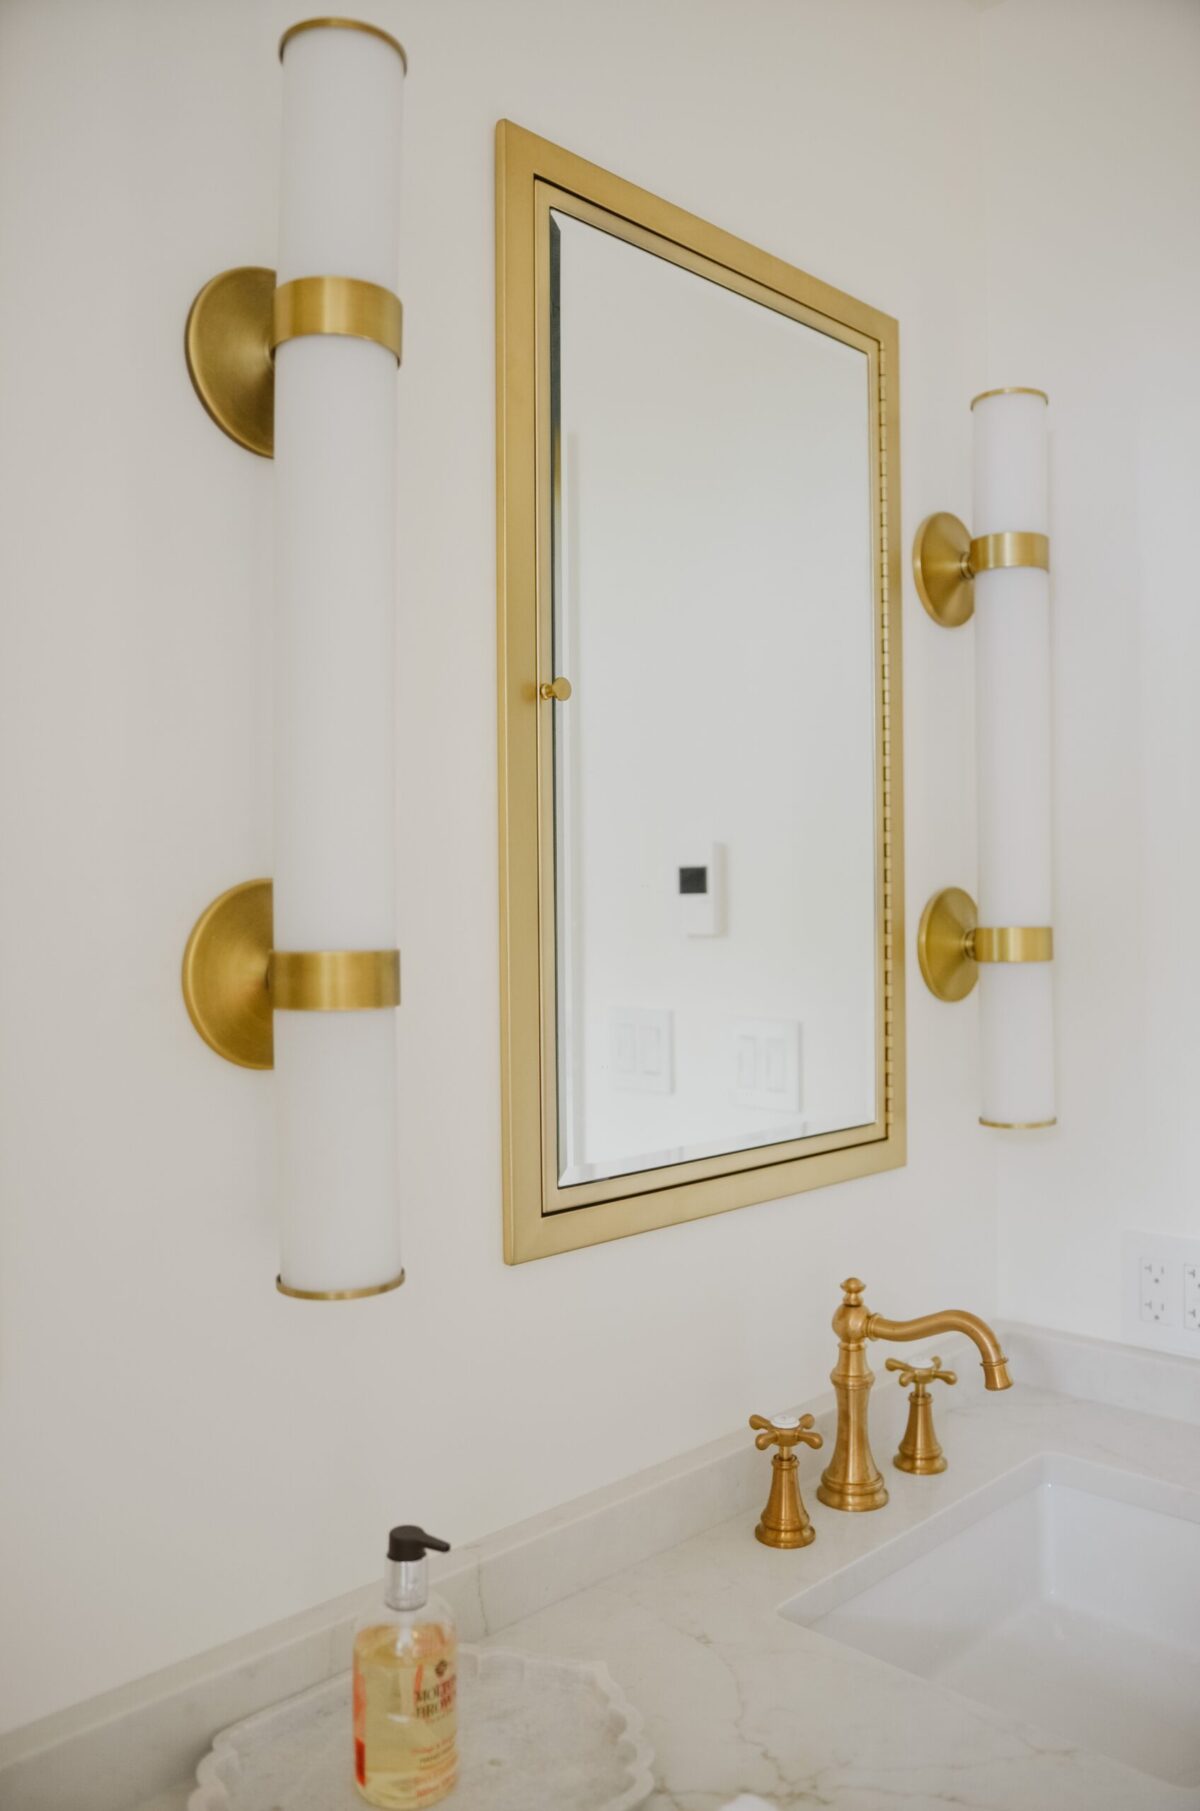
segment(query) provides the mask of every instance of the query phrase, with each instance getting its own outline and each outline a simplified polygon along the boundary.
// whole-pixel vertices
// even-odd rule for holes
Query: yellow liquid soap
[[[432,1621],[379,1623],[359,1630],[354,1645],[353,1682],[355,1777],[359,1793],[368,1803],[395,1811],[418,1811],[450,1794],[457,1780],[456,1639],[452,1623]]]

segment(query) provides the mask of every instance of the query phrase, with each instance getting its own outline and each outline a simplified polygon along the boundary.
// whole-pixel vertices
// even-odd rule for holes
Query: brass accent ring
[[[971,401],[970,406],[972,410],[978,402],[995,396],[1013,394],[1031,395],[1041,398],[1048,406],[1049,400],[1047,393],[1037,388],[1022,386],[1007,386],[987,390],[976,395]]]
[[[399,951],[395,950],[369,951],[354,950],[305,952],[273,951],[268,965],[268,984],[275,1010],[343,1012],[395,1007],[400,1001]]]
[[[1053,928],[1048,926],[977,927],[970,935],[970,952],[976,962],[991,963],[1025,963],[1049,961],[1053,959]]]
[[[315,276],[295,279],[276,288],[274,292],[270,341],[271,351],[290,340],[303,336],[329,334],[366,339],[382,346],[401,362],[403,309],[400,299],[389,289],[359,279],[333,276]]]
[[[279,45],[279,57],[282,62],[286,47],[291,40],[302,33],[318,29],[344,29],[353,30],[377,38],[391,47],[399,55],[406,75],[408,70],[407,56],[403,45],[391,35],[376,25],[344,17],[317,17],[294,24],[283,33]]]
[[[293,1299],[312,1301],[334,1301],[363,1299],[384,1294],[402,1286],[406,1279],[406,1274],[403,1268],[397,1276],[383,1284],[354,1289],[327,1291],[310,1291],[297,1289],[284,1284],[281,1277],[276,1277],[276,1288],[279,1293]]]
[[[973,576],[985,571],[1019,567],[1049,570],[1049,538],[1046,534],[1024,531],[1006,531],[971,539],[967,560],[970,572]]]
[[[994,1129],[1046,1129],[1058,1124],[1057,1116],[1040,1121],[1030,1122],[1001,1122],[988,1119],[980,1116],[978,1122],[982,1126]]]

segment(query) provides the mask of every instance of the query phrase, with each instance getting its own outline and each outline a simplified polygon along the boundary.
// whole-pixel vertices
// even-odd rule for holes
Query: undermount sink
[[[1063,1738],[1178,1786],[1200,1787],[1200,1496],[1160,1482],[1049,1454],[1010,1472],[782,1606],[783,1616]]]

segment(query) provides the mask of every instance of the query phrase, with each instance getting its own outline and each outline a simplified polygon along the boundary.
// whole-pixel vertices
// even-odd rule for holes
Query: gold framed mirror
[[[882,313],[507,121],[497,127],[498,623],[504,1255],[513,1264],[895,1167],[905,1162],[905,1124],[897,323]]]

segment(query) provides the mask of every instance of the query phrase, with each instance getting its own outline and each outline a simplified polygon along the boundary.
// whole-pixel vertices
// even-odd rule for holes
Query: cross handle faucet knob
[[[763,1450],[773,1444],[777,1445],[785,1454],[801,1442],[815,1448],[820,1448],[824,1442],[821,1434],[815,1431],[813,1414],[806,1414],[799,1418],[781,1417],[775,1422],[759,1415],[750,1416],[749,1425],[752,1429],[760,1429],[755,1441],[756,1448]]]
[[[885,1362],[885,1369],[899,1374],[898,1380],[902,1389],[915,1384],[918,1393],[926,1393],[926,1386],[933,1381],[941,1381],[949,1386],[957,1383],[957,1374],[951,1370],[943,1370],[940,1357],[934,1355],[927,1366],[911,1364],[895,1358],[888,1358]]]

